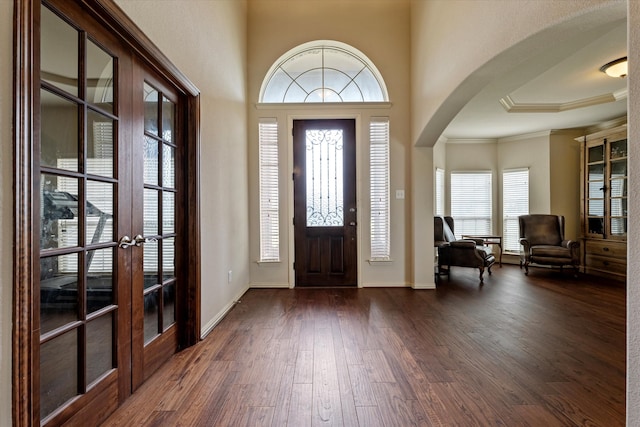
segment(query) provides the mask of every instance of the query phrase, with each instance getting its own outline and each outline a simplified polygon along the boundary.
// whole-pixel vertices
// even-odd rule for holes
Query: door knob
[[[135,241],[130,238],[129,236],[125,235],[118,242],[118,247],[124,249],[128,248],[132,246],[136,245]]]
[[[149,242],[156,242],[158,238],[152,237],[145,237],[140,234],[137,234],[133,240],[135,246],[139,247],[143,245],[144,243]]]
[[[355,226],[357,225],[355,221],[352,221],[348,224],[351,226]]]

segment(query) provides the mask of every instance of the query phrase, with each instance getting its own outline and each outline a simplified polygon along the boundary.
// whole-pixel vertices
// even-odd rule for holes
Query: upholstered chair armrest
[[[462,240],[458,240],[448,243],[452,247],[463,248],[467,247],[473,249],[475,249],[476,245],[476,241],[469,239],[464,239]]]
[[[580,241],[570,240],[563,240],[561,244],[562,246],[567,248],[570,250],[572,257],[574,260],[578,260],[579,258]]]
[[[524,252],[528,253],[530,250],[531,244],[528,239],[524,238],[520,238],[519,240],[520,244],[523,248]]]

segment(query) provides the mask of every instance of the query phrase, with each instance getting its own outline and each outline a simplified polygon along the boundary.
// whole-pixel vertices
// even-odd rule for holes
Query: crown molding
[[[500,99],[500,103],[508,113],[555,113],[593,106],[618,101],[627,98],[628,92],[626,88],[615,92],[577,100],[560,103],[517,103],[508,95]]]

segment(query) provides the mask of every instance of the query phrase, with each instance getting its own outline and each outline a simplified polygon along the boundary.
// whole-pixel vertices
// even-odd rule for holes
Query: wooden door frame
[[[38,238],[33,222],[37,213],[33,212],[33,175],[34,171],[33,140],[39,125],[34,119],[34,112],[40,107],[34,103],[35,94],[39,89],[37,62],[34,58],[40,20],[38,15],[40,0],[14,0],[14,88],[13,92],[14,188],[14,242],[12,358],[12,418],[14,426],[29,426],[34,424],[34,403],[35,384],[38,374],[38,348],[33,344],[32,336],[37,325],[33,323],[34,265],[38,260],[34,258],[32,241]],[[183,165],[187,179],[185,184],[186,200],[183,220],[186,233],[184,239],[188,263],[184,270],[185,296],[179,303],[178,311],[182,327],[180,331],[179,344],[182,348],[192,345],[200,340],[200,167],[200,101],[198,88],[187,79],[121,9],[111,0],[76,0],[84,10],[128,46],[135,55],[182,92],[186,101],[184,118],[186,151]],[[121,390],[121,401],[130,394],[130,390]]]
[[[299,120],[320,120],[353,119],[355,123],[355,154],[356,176],[356,220],[358,224],[362,224],[361,194],[360,172],[362,165],[361,153],[363,117],[361,112],[355,111],[352,105],[344,105],[332,104],[331,106],[321,105],[299,106],[295,111],[291,110],[286,113],[287,133],[287,159],[288,177],[292,177],[294,166],[294,153],[293,122]],[[289,254],[295,254],[295,227],[293,223],[294,213],[294,179],[287,179],[288,185],[287,189],[288,197],[288,249]],[[356,288],[362,287],[362,236],[361,227],[357,227],[356,234],[357,243],[356,254],[356,270],[357,279]],[[295,288],[295,271],[293,267],[293,256],[288,264],[288,276],[289,288]],[[331,108],[332,112],[322,111]]]

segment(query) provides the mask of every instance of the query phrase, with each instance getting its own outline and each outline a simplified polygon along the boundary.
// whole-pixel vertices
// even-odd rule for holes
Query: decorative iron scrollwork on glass
[[[333,226],[340,227],[344,225],[343,188],[343,131],[339,129],[326,129],[322,130],[306,130],[306,195],[307,227],[322,227]]]

